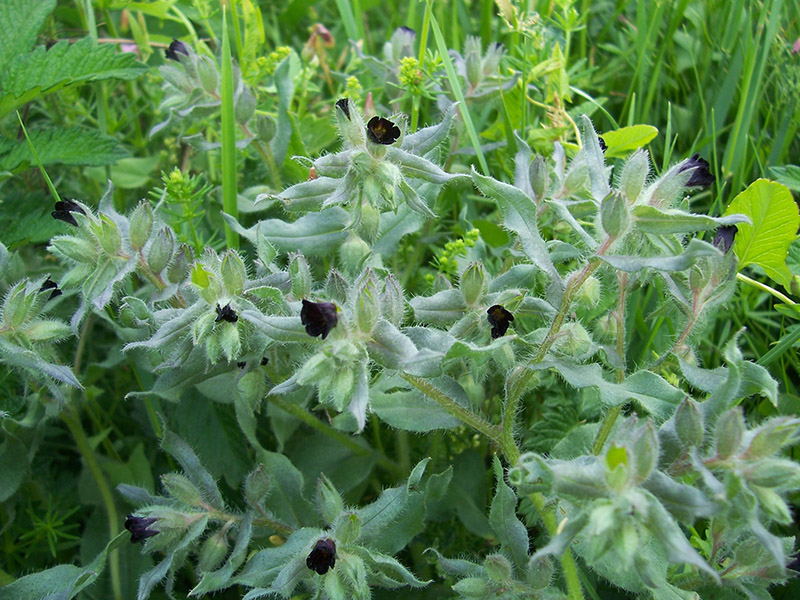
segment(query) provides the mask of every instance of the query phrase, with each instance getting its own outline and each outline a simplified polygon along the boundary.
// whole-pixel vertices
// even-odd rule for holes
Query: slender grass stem
[[[70,431],[77,447],[99,490],[107,515],[110,538],[114,538],[120,530],[118,516],[111,489],[92,449],[82,425],[77,415],[73,413],[73,408],[68,406],[60,415]],[[120,572],[119,552],[115,549],[108,554],[111,583],[114,600],[123,600]]]
[[[768,293],[788,305],[793,306],[797,304],[797,303],[779,291],[763,283],[753,279],[741,273],[737,273],[736,276],[737,279],[760,290]]]
[[[222,132],[221,136],[222,150],[222,195],[224,211],[236,219],[238,215],[235,126],[233,92],[233,78],[230,40],[227,32],[226,21],[227,12],[223,10],[223,34],[221,68],[221,122]],[[239,248],[239,237],[225,222],[225,232],[227,248]]]

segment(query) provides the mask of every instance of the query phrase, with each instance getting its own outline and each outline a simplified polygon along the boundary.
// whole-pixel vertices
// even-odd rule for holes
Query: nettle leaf
[[[38,33],[53,10],[56,4],[55,0],[4,0],[0,5],[0,30],[4,32],[3,42],[0,46],[0,72],[17,56],[30,52],[37,40]]]
[[[733,248],[739,260],[738,270],[742,270],[749,265],[756,265],[761,267],[771,279],[784,286],[788,286],[791,275],[786,265],[786,258],[789,246],[795,240],[800,219],[797,206],[788,188],[782,184],[759,178],[733,199],[725,214],[741,213],[749,217],[753,224],[739,224]]]
[[[710,256],[722,256],[721,252],[712,245],[693,237],[682,253],[674,256],[654,256],[650,257],[611,255],[602,255],[597,257],[616,269],[628,272],[635,272],[646,268],[650,268],[662,271],[683,271],[693,266],[698,259]]]
[[[29,129],[28,133],[42,165],[69,165],[102,166],[112,164],[131,155],[116,139],[97,130],[81,127],[67,127],[63,128]],[[29,144],[21,144],[6,138],[0,138],[0,169],[13,172],[22,170],[35,163]]]
[[[605,153],[606,158],[623,158],[634,151],[644,146],[654,139],[658,134],[658,129],[650,125],[639,124],[639,125],[628,126],[604,133],[601,136],[607,147]]]
[[[555,368],[569,385],[577,388],[594,387],[598,389],[601,402],[612,407],[633,400],[653,416],[656,422],[662,422],[670,417],[685,395],[683,391],[670,385],[665,379],[650,371],[639,371],[629,376],[621,383],[614,383],[605,379],[600,365],[568,363],[562,360],[546,360],[529,368],[537,370]]]
[[[749,223],[749,217],[737,213],[722,217],[715,217],[699,214],[695,214],[675,209],[661,209],[648,205],[635,205],[632,210],[636,228],[645,233],[662,234],[679,234],[714,229],[720,226],[732,225],[740,223]]]
[[[0,117],[14,109],[44,94],[53,92],[67,85],[110,79],[132,80],[138,77],[147,70],[147,66],[138,62],[135,53],[120,53],[115,45],[109,44],[97,45],[88,37],[72,44],[64,40],[47,49],[43,46],[36,47],[31,53],[18,56],[10,62],[0,76],[0,85],[3,95],[0,99]]]
[[[501,544],[501,550],[507,552],[511,557],[518,572],[524,573],[527,567],[528,559],[528,539],[527,530],[516,514],[517,497],[511,487],[506,484],[502,467],[498,458],[495,456],[493,466],[496,482],[496,492],[491,504],[489,515],[489,522],[491,527]]]
[[[125,544],[128,539],[128,532],[124,531],[113,538],[91,563],[84,567],[68,564],[63,564],[35,573],[21,577],[6,586],[2,587],[2,597],[6,600],[29,600],[33,598],[42,598],[62,600],[70,600],[77,596],[79,592],[93,584],[102,573],[104,569],[108,553]]]

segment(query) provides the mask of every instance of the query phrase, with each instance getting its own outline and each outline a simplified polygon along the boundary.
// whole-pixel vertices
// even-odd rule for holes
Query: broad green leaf
[[[769,277],[781,285],[788,286],[791,275],[786,265],[787,252],[790,245],[795,239],[800,221],[797,205],[790,191],[784,185],[760,178],[735,197],[726,211],[726,215],[737,213],[746,214],[753,224],[739,224],[733,250],[739,259],[739,271],[750,265],[761,266]]]
[[[417,349],[413,342],[390,322],[380,318],[371,333],[371,338],[367,343],[367,348],[371,359],[383,366],[390,369],[401,369],[406,362],[417,354]]]
[[[496,492],[491,504],[489,515],[489,522],[501,545],[501,549],[510,555],[518,572],[523,574],[526,570],[528,559],[528,539],[527,530],[516,514],[517,499],[513,490],[506,484],[502,467],[498,458],[495,456],[493,465],[496,483]]]
[[[3,502],[9,498],[15,493],[27,474],[29,465],[28,458],[28,453],[23,443],[16,437],[9,433],[5,433],[3,442],[0,446],[0,465],[4,465],[0,472],[0,502]]]
[[[3,0],[0,4],[0,31],[3,31],[3,41],[0,45],[0,73],[16,56],[25,54],[31,51],[37,39],[37,35],[56,4],[55,0]]]
[[[105,166],[128,156],[129,152],[115,139],[99,131],[82,127],[67,127],[65,128],[31,129],[28,134],[42,164],[47,165],[57,164],[65,165]],[[26,168],[35,162],[30,150],[30,145],[18,143],[7,138],[0,138],[0,170],[7,170],[12,172]]]
[[[777,182],[784,185],[792,190],[796,192],[800,192],[800,166],[794,165],[785,165],[787,166],[775,167],[770,167],[770,170],[773,174]]]
[[[446,110],[441,121],[438,124],[420,129],[415,132],[404,137],[401,144],[401,149],[419,156],[423,156],[435,148],[447,138],[452,123],[452,119],[455,111],[455,104],[451,104]]]
[[[462,424],[460,420],[449,413],[433,400],[415,389],[410,389],[407,383],[398,377],[381,378],[381,380],[370,388],[370,403],[372,411],[383,421],[389,425],[396,428],[420,433],[440,429],[456,428]],[[443,377],[432,381],[432,384],[441,389],[457,402],[465,407],[469,406],[469,401],[462,387],[454,380]]]
[[[604,255],[597,257],[617,269],[628,272],[634,272],[646,268],[650,268],[662,271],[681,271],[689,268],[700,258],[708,256],[721,256],[720,251],[707,242],[692,238],[682,254],[671,256],[660,256],[642,257],[634,255],[629,256],[611,255]]]
[[[630,153],[644,146],[654,139],[658,134],[658,129],[650,125],[644,125],[643,124],[624,127],[604,133],[601,136],[606,144],[607,148],[605,154],[607,158],[619,158],[627,156]]]
[[[466,307],[462,293],[456,289],[449,289],[438,292],[431,296],[418,296],[411,299],[409,303],[417,320],[423,323],[438,325],[448,325],[462,317]]]
[[[644,233],[663,234],[688,233],[713,229],[725,225],[732,225],[740,223],[745,223],[749,220],[744,215],[734,214],[722,217],[712,217],[705,215],[690,213],[675,209],[661,209],[648,205],[638,205],[633,207],[632,213],[635,220],[635,227]]]
[[[43,46],[36,47],[33,52],[19,56],[11,61],[0,76],[0,117],[14,109],[44,94],[53,92],[67,85],[109,79],[131,80],[137,78],[148,68],[137,61],[135,53],[119,53],[116,46],[111,44],[95,45],[91,39],[87,38],[71,44],[64,40],[47,49]]]
[[[316,511],[312,503],[303,496],[304,479],[302,473],[282,454],[266,451],[261,451],[256,454],[268,471],[271,484],[271,492],[265,500],[265,506],[278,519],[289,526],[298,526],[316,521]]]
[[[214,479],[201,463],[197,455],[190,446],[174,433],[165,428],[161,443],[163,449],[175,458],[181,466],[189,479],[202,493],[206,501],[216,508],[220,509],[224,508],[224,502]]]
[[[61,564],[43,571],[23,576],[7,586],[0,588],[0,596],[5,600],[30,600],[34,598],[44,598],[62,600],[69,600],[75,597],[79,592],[92,584],[104,570],[107,554],[127,542],[128,532],[121,532],[108,543],[105,548],[91,563],[84,567],[68,564]]]

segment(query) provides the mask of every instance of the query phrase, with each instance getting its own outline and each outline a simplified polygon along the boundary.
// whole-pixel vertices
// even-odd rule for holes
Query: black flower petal
[[[245,361],[241,361],[236,363],[238,368],[243,369],[247,366],[247,363]]]
[[[692,174],[686,184],[686,187],[708,187],[714,183],[715,179],[714,175],[709,170],[709,164],[705,159],[701,158],[699,154],[695,153],[691,158],[685,160],[679,171],[680,173],[693,168]]]
[[[336,548],[335,543],[331,538],[318,540],[314,548],[307,557],[306,562],[307,567],[320,575],[326,574],[328,570],[334,568],[335,564],[335,560]]]
[[[605,153],[607,149],[607,145],[603,138],[604,137],[598,136],[598,140],[600,148],[603,153]]]
[[[131,534],[131,543],[137,543],[142,541],[159,533],[157,530],[148,529],[159,519],[152,517],[141,517],[133,515],[127,515],[124,526]]]
[[[335,105],[340,109],[341,109],[347,119],[350,120],[349,102],[347,98],[342,98],[337,101]]]
[[[510,323],[514,320],[514,316],[501,305],[492,305],[487,311],[487,319],[492,328],[491,329],[491,337],[494,339],[501,337],[506,333]]]
[[[737,230],[736,226],[729,225],[727,226],[720,226],[717,230],[713,242],[713,246],[727,254],[733,245]]]
[[[58,287],[58,286],[55,282],[51,280],[50,276],[43,282],[43,283],[39,290],[39,293],[43,293],[49,290],[52,290],[47,300],[51,300],[57,296],[62,295],[62,291]]]
[[[217,316],[215,320],[216,323],[223,321],[223,320],[230,323],[236,323],[238,320],[238,316],[234,309],[232,308],[230,302],[221,308],[218,304],[216,307]]]
[[[307,334],[314,337],[321,336],[324,340],[332,328],[336,326],[338,322],[337,308],[335,304],[326,302],[315,303],[302,299],[301,322],[305,327]]]
[[[367,125],[367,134],[369,138],[373,143],[385,145],[391,145],[398,139],[401,133],[399,128],[392,122],[384,118],[375,116],[370,119]]]
[[[76,203],[70,200],[63,200],[55,203],[55,210],[51,212],[52,217],[57,220],[61,220],[74,226],[77,226],[78,224],[71,212],[77,212],[81,214],[85,214],[84,210]]]
[[[269,360],[269,358],[265,356],[264,358],[263,356],[260,362],[261,366],[264,366],[268,364]]]
[[[174,39],[173,40],[165,51],[165,58],[176,61],[180,61],[179,55],[189,56],[189,50],[187,46],[182,42],[178,40]]]

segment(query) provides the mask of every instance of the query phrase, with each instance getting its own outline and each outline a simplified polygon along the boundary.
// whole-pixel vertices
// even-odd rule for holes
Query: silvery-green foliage
[[[517,75],[503,77],[499,70],[500,63],[504,54],[504,49],[501,43],[490,43],[484,52],[481,47],[481,39],[474,36],[467,36],[464,43],[463,55],[455,51],[450,52],[458,75],[464,80],[464,95],[467,101],[486,101],[513,87],[517,80]]]

